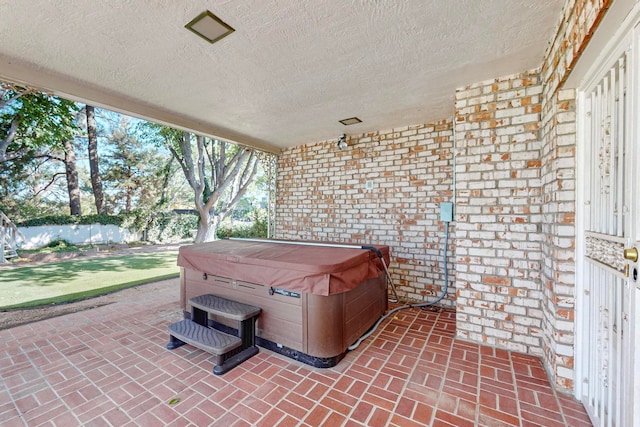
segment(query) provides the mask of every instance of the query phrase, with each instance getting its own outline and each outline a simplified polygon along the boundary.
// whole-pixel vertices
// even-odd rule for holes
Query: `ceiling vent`
[[[235,31],[232,27],[227,24],[211,12],[207,10],[203,12],[187,24],[184,27],[196,34],[210,43],[214,43],[220,40]]]
[[[360,123],[363,121],[356,117],[351,117],[353,118],[349,118],[341,120],[339,122],[346,126],[355,124]]]

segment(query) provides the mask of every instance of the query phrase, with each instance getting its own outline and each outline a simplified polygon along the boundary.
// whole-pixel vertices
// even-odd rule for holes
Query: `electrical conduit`
[[[359,338],[355,343],[348,347],[348,350],[355,350],[360,344],[360,343],[371,335],[385,319],[397,312],[404,309],[413,308],[421,308],[434,305],[436,304],[446,297],[448,289],[448,279],[447,256],[448,239],[449,229],[449,221],[445,221],[445,230],[444,253],[443,259],[444,275],[444,283],[443,290],[440,296],[433,301],[424,303],[403,305],[391,310],[386,314],[382,316],[378,320],[369,330],[369,331]]]

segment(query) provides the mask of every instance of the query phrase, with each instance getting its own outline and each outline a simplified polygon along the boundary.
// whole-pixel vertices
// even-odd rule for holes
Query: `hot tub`
[[[262,311],[257,322],[256,343],[261,346],[317,367],[332,367],[345,356],[348,347],[367,331],[387,310],[387,291],[384,267],[375,251],[350,247],[317,246],[306,242],[239,240],[219,240],[219,241],[180,247],[177,265],[181,266],[181,304],[186,318],[190,317],[189,299],[204,294],[212,294],[259,307]],[[236,325],[212,316],[209,320],[210,325],[227,332]],[[381,245],[373,245],[383,257],[387,266],[389,261],[389,247]]]

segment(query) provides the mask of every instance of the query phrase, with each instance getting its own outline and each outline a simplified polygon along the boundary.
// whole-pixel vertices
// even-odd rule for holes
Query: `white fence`
[[[71,243],[78,245],[104,244],[113,243],[123,243],[140,240],[140,235],[114,225],[92,224],[90,225],[59,225],[24,227],[18,227],[24,236],[24,240],[19,243],[19,248],[28,250],[40,248],[45,246],[56,239],[63,239]]]

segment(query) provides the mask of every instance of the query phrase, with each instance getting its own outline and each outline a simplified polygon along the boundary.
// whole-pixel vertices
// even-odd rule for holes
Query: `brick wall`
[[[544,318],[543,327],[545,358],[550,372],[559,386],[568,389],[573,389],[575,285],[575,157],[576,138],[575,131],[575,90],[562,90],[556,96],[554,102],[546,103],[543,124],[542,168],[541,173],[544,198],[543,209],[543,220],[541,225],[543,258],[542,281]]]
[[[456,94],[456,158],[457,206],[456,231],[458,336],[515,350],[541,355],[553,381],[560,389],[571,390],[574,384],[575,234],[575,92],[561,87],[611,2],[607,0],[568,0],[540,70],[479,83],[459,89]]]
[[[575,119],[575,90],[563,89],[562,85],[579,56],[584,49],[612,1],[608,0],[567,0],[556,33],[546,53],[541,72],[544,85],[542,94],[543,104],[541,131],[541,157],[542,161],[541,178],[543,197],[541,232],[543,260],[541,281],[543,294],[543,332],[545,365],[556,384],[561,389],[572,390],[574,386],[575,282],[575,164],[576,132]]]
[[[566,390],[573,390],[575,275],[575,118],[575,92],[561,87],[611,2],[607,0],[568,0],[540,70],[478,83],[459,89],[456,94],[456,171],[458,212],[456,229],[458,337],[543,356],[546,367],[557,386]]]
[[[535,355],[543,355],[541,331],[543,317],[540,286],[541,250],[539,225],[541,221],[540,154],[539,136],[542,88],[538,71],[534,71],[470,85],[457,91],[455,104],[456,164],[456,249],[457,333],[458,337]]]
[[[439,219],[439,203],[452,201],[452,183],[453,179],[452,158],[453,134],[451,121],[446,120],[439,123],[406,127],[350,137],[348,150],[340,151],[335,147],[336,140],[295,147],[285,151],[279,156],[277,177],[276,238],[322,240],[363,244],[376,243],[390,245],[392,254],[390,271],[401,298],[420,302],[432,300],[441,293],[444,282],[443,258],[444,224]],[[454,284],[455,275],[451,237],[449,241],[449,283]],[[451,287],[444,305],[454,306],[455,290]],[[373,186],[371,190],[366,189],[367,181]],[[451,226],[451,236],[455,229]]]
[[[554,37],[549,43],[542,66],[542,76],[545,87],[545,101],[551,102],[553,96],[563,84],[569,75],[571,70],[583,52],[606,11],[611,5],[614,0],[566,0]]]
[[[392,246],[391,272],[403,298],[420,301],[434,298],[443,286],[442,255],[444,225],[439,220],[439,202],[452,200],[453,146],[456,151],[456,215],[451,231],[455,260],[448,266],[452,283],[446,305],[457,305],[459,337],[541,356],[556,386],[567,391],[573,389],[575,198],[575,93],[562,85],[613,0],[567,0],[540,69],[469,85],[456,91],[454,120],[353,136],[348,151],[336,152],[334,140],[288,149],[279,157],[277,185],[276,237],[362,243],[378,242]],[[374,185],[372,191],[364,188],[368,180]]]

